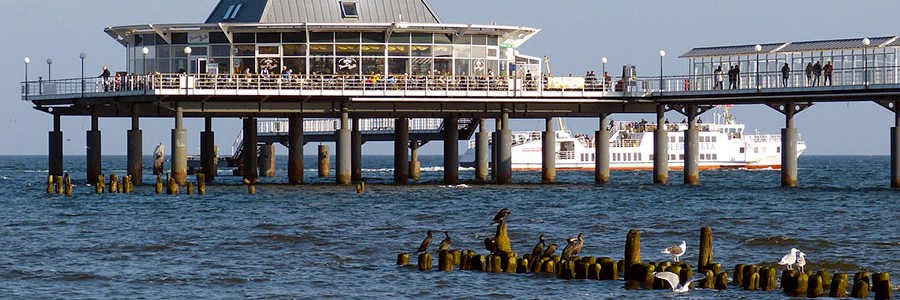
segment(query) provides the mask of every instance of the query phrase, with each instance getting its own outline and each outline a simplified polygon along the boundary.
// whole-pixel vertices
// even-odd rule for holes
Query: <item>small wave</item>
[[[94,274],[88,273],[82,273],[70,273],[61,275],[60,278],[65,281],[80,281],[101,280],[108,280],[109,278],[102,276]]]
[[[746,240],[742,242],[743,245],[748,246],[771,246],[791,244],[796,244],[798,239],[784,236],[775,236],[773,237],[767,237],[751,238]]]
[[[882,248],[891,248],[895,247],[900,246],[900,241],[896,242],[875,242],[874,245],[875,247]]]
[[[461,189],[465,189],[472,188],[472,187],[466,184],[460,184],[456,185],[443,185],[440,187],[445,188],[450,188]]]
[[[260,223],[256,225],[255,224],[254,229],[259,229],[272,230],[290,227],[290,225],[286,225],[269,223]]]
[[[248,278],[226,277],[223,277],[221,278],[217,278],[216,277],[215,282],[225,284],[240,284],[252,282],[262,282],[267,281],[267,279],[261,278],[252,277]]]
[[[299,243],[311,239],[311,237],[307,235],[299,236],[295,235],[279,234],[267,234],[269,235],[257,236],[257,237],[273,241],[280,242],[295,243]]]

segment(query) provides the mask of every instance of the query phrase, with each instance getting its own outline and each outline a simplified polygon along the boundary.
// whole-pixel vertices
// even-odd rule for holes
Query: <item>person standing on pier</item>
[[[109,91],[110,82],[110,78],[111,74],[107,67],[108,66],[103,66],[101,75],[97,77],[104,79],[102,83],[104,88],[104,91]]]
[[[813,67],[813,73],[814,77],[813,82],[815,87],[816,86],[820,85],[820,81],[822,74],[823,69],[822,66],[819,61],[816,61],[815,65]]]
[[[741,85],[740,69],[739,65],[735,65],[734,71],[735,75],[735,87],[740,89]]]
[[[719,90],[723,89],[723,72],[721,66],[720,64],[714,72],[714,76],[716,81],[714,89]]]
[[[729,83],[729,88],[731,89],[735,89],[736,87],[736,83],[734,66],[730,66],[728,73]]]
[[[832,86],[833,84],[832,78],[833,70],[834,69],[832,64],[829,60],[824,67],[823,69],[824,73],[824,81],[823,86],[827,84],[828,86]]]
[[[807,86],[811,86],[813,82],[812,78],[813,70],[813,66],[812,62],[808,62],[807,67],[806,65],[805,71],[807,79]]]
[[[782,74],[782,79],[783,87],[787,87],[790,73],[790,68],[788,63],[784,63],[784,64],[781,70]]]

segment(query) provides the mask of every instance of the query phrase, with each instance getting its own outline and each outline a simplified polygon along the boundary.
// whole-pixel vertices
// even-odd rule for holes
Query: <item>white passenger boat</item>
[[[722,112],[716,114],[714,123],[699,123],[699,167],[704,170],[715,169],[781,169],[781,134],[745,134],[745,124],[738,124],[729,113],[727,107],[723,107]],[[610,125],[610,170],[652,170],[654,155],[654,131],[657,127],[655,123],[613,121]],[[594,135],[573,134],[560,123],[561,130],[556,131],[556,169],[561,170],[594,170],[596,157]],[[541,131],[521,131],[512,133],[512,167],[514,171],[531,170],[542,170],[542,150]],[[684,133],[688,127],[688,123],[667,123],[668,135],[668,165],[670,170],[682,170],[684,163]],[[476,141],[470,140],[466,151],[461,159],[462,165],[466,167],[474,167]],[[797,150],[798,157],[807,147],[803,141],[798,141]]]

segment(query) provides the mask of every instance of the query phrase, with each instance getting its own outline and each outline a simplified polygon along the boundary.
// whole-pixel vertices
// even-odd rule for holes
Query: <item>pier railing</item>
[[[780,71],[750,72],[739,73],[732,81],[726,73],[642,77],[608,81],[587,77],[543,78],[525,79],[514,77],[400,76],[363,75],[268,75],[246,74],[227,75],[207,74],[169,74],[129,75],[104,78],[75,78],[22,82],[22,96],[24,100],[67,97],[71,98],[103,96],[104,93],[170,95],[295,95],[328,96],[467,97],[543,97],[598,98],[608,96],[643,96],[658,92],[694,92],[711,91],[810,88],[831,88],[853,86],[868,86],[900,83],[897,67],[835,68],[829,81],[825,75],[808,74],[805,70],[793,70],[786,75]]]

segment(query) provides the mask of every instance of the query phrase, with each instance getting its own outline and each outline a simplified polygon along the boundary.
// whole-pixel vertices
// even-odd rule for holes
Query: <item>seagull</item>
[[[785,265],[788,271],[793,269],[792,265],[796,263],[797,263],[797,253],[801,251],[795,248],[792,248],[789,254],[785,255],[778,264],[781,265]]]
[[[423,240],[418,249],[416,253],[416,254],[426,252],[428,247],[432,241],[432,233],[430,229],[429,231],[428,229],[426,238]]]
[[[683,241],[680,245],[676,245],[668,247],[661,251],[662,252],[660,253],[673,255],[675,263],[679,261],[679,257],[685,253],[686,249],[686,243],[687,242]]]
[[[451,239],[448,232],[446,230],[445,233],[445,238],[439,245],[439,251],[446,251],[450,249],[451,243]]]
[[[545,239],[543,234],[540,234],[539,239],[539,243],[536,244],[534,248],[531,257],[531,261],[535,261],[540,258],[544,250]]]
[[[546,257],[552,257],[556,251],[558,247],[559,246],[555,243],[551,243],[543,253],[541,257],[541,258]]]
[[[796,263],[800,272],[804,272],[804,267],[806,264],[805,253],[801,252],[798,251]]]
[[[567,240],[568,244],[564,249],[562,253],[561,258],[564,260],[569,260],[573,255],[574,248],[575,246],[576,238],[570,238]]]
[[[510,211],[508,208],[504,208],[498,212],[493,219],[491,223],[491,224],[502,223],[503,223],[510,213]]]
[[[705,279],[707,274],[699,273],[694,275],[683,285],[679,284],[680,280],[678,275],[674,273],[670,272],[654,272],[654,276],[657,278],[662,279],[667,281],[674,292],[686,292],[690,290],[690,286],[692,282]]]

